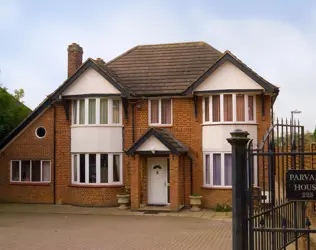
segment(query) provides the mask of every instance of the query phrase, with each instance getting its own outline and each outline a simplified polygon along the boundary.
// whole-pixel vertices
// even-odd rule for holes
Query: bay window
[[[230,123],[234,122],[236,123],[255,122],[255,96],[251,95],[243,94],[237,94],[234,93],[230,94],[220,94],[208,96],[204,97],[203,102],[203,123]]]
[[[81,153],[79,154],[72,154],[72,183],[79,184],[122,184],[122,153],[108,153],[86,154]]]
[[[171,98],[163,98],[161,99],[155,99],[149,100],[148,104],[149,108],[149,124],[152,125],[171,125],[172,123],[172,102]]]
[[[72,125],[93,125],[98,124],[107,125],[105,124],[111,125],[122,124],[121,110],[122,110],[121,106],[121,102],[119,99],[107,98],[85,98],[87,99],[72,100]]]
[[[204,185],[207,186],[215,186],[231,187],[232,185],[232,157],[231,153],[226,153],[218,152],[220,153],[214,152],[216,153],[204,153]]]
[[[14,182],[50,182],[51,169],[50,165],[50,161],[44,160],[14,160],[12,161],[11,162],[11,181]]]

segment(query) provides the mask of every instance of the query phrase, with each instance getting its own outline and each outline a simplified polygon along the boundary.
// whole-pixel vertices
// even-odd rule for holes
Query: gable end
[[[271,93],[275,93],[277,94],[279,89],[278,88],[261,77],[239,60],[233,56],[232,56],[230,52],[225,52],[224,56],[223,56],[212,66],[202,75],[188,88],[183,92],[184,95],[188,95],[193,93],[196,88],[212,74],[221,66],[226,62],[230,62],[249,77],[261,86],[266,92]]]

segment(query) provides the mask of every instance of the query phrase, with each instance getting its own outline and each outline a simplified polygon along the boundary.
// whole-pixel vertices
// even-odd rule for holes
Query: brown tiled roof
[[[189,87],[192,83],[215,63],[222,54],[211,46],[204,42],[191,42],[189,43],[159,44],[157,45],[141,45],[133,48],[106,64],[111,69],[118,75],[121,82],[126,88],[138,95],[173,94],[179,94]]]

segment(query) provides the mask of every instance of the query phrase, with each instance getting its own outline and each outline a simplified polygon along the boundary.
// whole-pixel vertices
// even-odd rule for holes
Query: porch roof
[[[184,145],[178,140],[176,138],[168,129],[160,128],[150,128],[147,132],[136,141],[127,151],[127,155],[131,155],[143,152],[148,152],[148,150],[140,149],[142,145],[148,141],[149,139],[153,137],[157,139],[162,144],[172,153],[178,155],[182,154],[180,153],[188,152],[188,147]],[[149,148],[149,153],[151,150],[154,151],[161,152],[158,148],[158,150],[153,147],[154,148],[150,149]]]

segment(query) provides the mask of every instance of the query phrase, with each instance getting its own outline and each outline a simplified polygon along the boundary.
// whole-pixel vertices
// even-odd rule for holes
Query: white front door
[[[148,163],[148,204],[166,204],[168,203],[167,194],[167,158],[159,157],[155,157],[157,158],[148,158],[147,165]]]

